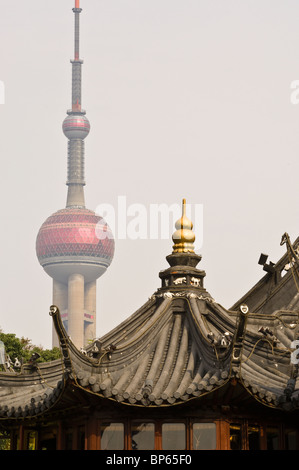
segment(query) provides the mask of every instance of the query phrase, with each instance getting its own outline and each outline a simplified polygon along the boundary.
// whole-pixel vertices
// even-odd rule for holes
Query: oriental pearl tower
[[[66,207],[51,215],[42,225],[37,236],[36,245],[36,251],[39,262],[45,271],[53,280],[53,303],[59,307],[65,328],[72,341],[78,349],[84,348],[96,335],[96,281],[106,270],[112,262],[115,243],[110,229],[104,219],[85,207],[84,188],[85,183],[84,170],[84,140],[90,132],[90,125],[85,112],[81,108],[81,67],[83,62],[79,57],[79,44],[80,0],[75,0],[74,17],[75,22],[74,57],[71,61],[72,67],[72,106],[63,122],[62,127],[64,134],[68,138],[67,191],[67,198]],[[58,345],[56,335],[53,329],[53,346]]]

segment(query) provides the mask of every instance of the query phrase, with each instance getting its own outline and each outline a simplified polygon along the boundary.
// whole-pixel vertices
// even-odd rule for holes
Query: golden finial
[[[172,237],[174,243],[173,248],[173,253],[178,253],[189,252],[194,253],[194,246],[193,244],[195,240],[195,235],[193,231],[193,224],[191,220],[186,216],[186,199],[183,199],[182,204],[182,216],[175,224],[176,231],[174,233]]]

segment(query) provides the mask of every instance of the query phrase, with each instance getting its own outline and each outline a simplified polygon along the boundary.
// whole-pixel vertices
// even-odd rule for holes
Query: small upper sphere
[[[85,139],[89,133],[90,129],[90,125],[89,121],[86,116],[79,114],[71,114],[64,119],[62,126],[63,131],[65,135],[68,139]]]

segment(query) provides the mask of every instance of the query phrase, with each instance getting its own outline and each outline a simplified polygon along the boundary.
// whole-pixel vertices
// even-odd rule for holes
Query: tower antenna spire
[[[68,140],[68,163],[67,182],[68,190],[66,207],[85,207],[84,188],[85,183],[84,152],[84,140],[90,132],[90,124],[81,105],[81,70],[83,62],[80,58],[79,54],[80,42],[80,14],[82,10],[80,7],[80,0],[75,0],[75,7],[73,8],[75,25],[74,30],[74,58],[71,62],[72,66],[72,105],[71,109],[67,111],[68,115],[63,122],[63,131]]]
[[[79,57],[80,41],[80,14],[82,10],[80,7],[80,0],[75,0],[75,8],[72,9],[75,15],[75,20],[74,43],[74,60],[71,61],[72,65],[72,112],[81,112],[81,66],[83,62]]]

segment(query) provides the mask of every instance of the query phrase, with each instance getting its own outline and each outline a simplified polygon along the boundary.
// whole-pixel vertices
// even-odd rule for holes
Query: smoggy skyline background
[[[86,207],[93,210],[105,202],[117,208],[118,197],[125,196],[128,205],[139,204],[147,208],[152,204],[180,204],[184,196],[191,205],[203,204],[203,238],[200,251],[203,258],[198,267],[206,271],[205,287],[215,300],[228,309],[265,274],[258,262],[261,251],[268,254],[271,261],[276,262],[286,251],[280,244],[282,233],[288,232],[293,242],[299,234],[298,202],[299,146],[299,105],[291,102],[291,84],[299,78],[299,5],[296,1],[258,0],[240,2],[236,0],[164,0],[148,2],[144,0],[82,0],[80,57],[84,60],[83,71],[82,102],[92,129],[85,141]],[[51,347],[52,323],[48,313],[52,300],[52,281],[39,265],[35,251],[35,241],[39,228],[49,215],[66,205],[67,140],[63,134],[61,126],[71,103],[71,59],[73,55],[73,0],[44,2],[38,1],[0,0],[0,80],[5,84],[5,103],[0,105],[1,136],[0,140],[2,217],[0,236],[1,261],[0,288],[1,299],[0,328],[5,332],[30,338],[34,344]],[[168,267],[165,257],[172,252],[172,240],[117,240],[114,259],[109,269],[97,282],[97,336],[115,327],[142,306],[160,285],[159,271]]]

